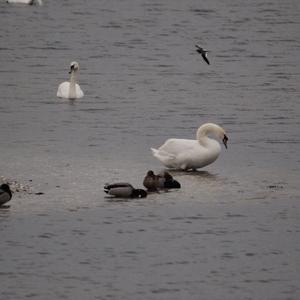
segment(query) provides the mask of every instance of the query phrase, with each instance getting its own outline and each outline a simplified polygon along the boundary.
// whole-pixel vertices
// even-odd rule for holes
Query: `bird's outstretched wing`
[[[194,46],[198,49],[195,50],[200,54],[201,54],[202,57],[204,61],[208,64],[210,64],[210,63],[207,57],[207,51],[205,50],[197,44]]]
[[[203,54],[202,52],[202,57],[207,64],[210,64],[209,60],[207,58],[207,54],[205,51]]]

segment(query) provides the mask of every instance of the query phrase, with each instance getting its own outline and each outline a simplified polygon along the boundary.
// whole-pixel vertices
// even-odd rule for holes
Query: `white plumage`
[[[69,99],[76,99],[81,98],[85,95],[84,94],[80,87],[77,83],[78,74],[79,70],[79,65],[76,61],[72,62],[71,61],[69,74],[71,74],[70,81],[66,81],[60,84],[57,91],[57,97]]]
[[[223,128],[216,124],[210,123],[205,123],[197,129],[196,140],[188,139],[168,139],[162,146],[157,149],[151,148],[153,155],[168,168],[172,168],[185,170],[201,168],[210,164],[217,159],[221,151],[221,147],[218,141],[208,137],[209,133],[222,140],[227,149],[227,141],[228,139]]]

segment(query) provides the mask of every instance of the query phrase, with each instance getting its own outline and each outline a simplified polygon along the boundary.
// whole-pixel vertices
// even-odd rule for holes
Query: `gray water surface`
[[[0,259],[1,299],[277,299],[299,299],[300,213],[299,209],[300,97],[300,39],[299,3],[293,0],[281,1],[179,1],[153,1],[45,0],[43,6],[10,5],[0,1],[0,133],[1,138],[0,175],[29,187],[27,191],[15,193],[8,209],[0,209]],[[214,122],[224,127],[229,137],[228,149],[223,149],[216,163],[196,172],[171,171],[182,186],[181,190],[151,194],[145,199],[115,201],[104,196],[103,186],[106,182],[127,181],[140,188],[147,170],[161,171],[164,167],[151,155],[150,148],[160,146],[168,137],[194,138],[197,128],[205,122]],[[57,99],[56,93],[59,83],[68,79],[69,63],[75,59],[81,64],[79,82],[86,96],[77,101]],[[208,49],[211,65],[207,65],[195,50],[195,42]]]

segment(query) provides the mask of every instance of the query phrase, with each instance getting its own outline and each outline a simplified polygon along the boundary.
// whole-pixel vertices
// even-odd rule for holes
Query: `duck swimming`
[[[180,139],[172,138],[167,140],[159,149],[151,148],[154,157],[155,157],[167,167],[184,170],[195,170],[206,166],[214,162],[218,157],[221,151],[221,147],[218,141],[207,136],[212,135],[222,140],[226,149],[228,138],[224,129],[218,125],[213,123],[206,123],[198,128],[195,140],[189,139]]]
[[[0,207],[4,205],[6,203],[11,200],[12,196],[12,193],[8,184],[2,184],[0,187]]]
[[[57,97],[69,99],[75,99],[82,98],[84,95],[83,90],[82,92],[81,88],[77,82],[78,74],[79,70],[79,66],[78,62],[74,61],[70,63],[70,69],[69,74],[71,74],[69,83],[68,81],[66,81],[61,83],[58,88],[57,93]]]
[[[165,189],[180,188],[181,186],[179,182],[173,179],[173,177],[166,171],[160,174],[156,175],[154,173],[152,170],[149,170],[146,175],[143,181],[143,185],[147,188],[148,191],[157,191],[160,189]]]
[[[120,198],[143,198],[147,197],[147,193],[145,190],[141,189],[135,189],[131,184],[127,183],[116,183],[112,184],[106,184],[104,187],[104,192],[110,195]]]

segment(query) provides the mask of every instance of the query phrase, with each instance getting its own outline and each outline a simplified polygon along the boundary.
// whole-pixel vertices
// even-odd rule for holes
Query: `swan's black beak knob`
[[[69,74],[71,74],[74,69],[74,65],[73,64],[70,68]]]
[[[222,140],[225,147],[227,150],[227,145],[228,137],[224,134],[223,140]]]

